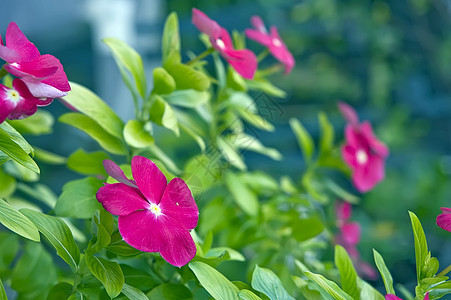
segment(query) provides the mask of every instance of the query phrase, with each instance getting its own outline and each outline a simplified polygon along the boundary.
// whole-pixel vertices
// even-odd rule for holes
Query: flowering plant
[[[121,40],[107,37],[104,41],[111,51],[135,109],[134,118],[124,122],[108,104],[88,88],[68,80],[60,61],[50,54],[41,55],[36,46],[28,40],[15,23],[8,25],[5,42],[0,37],[0,58],[5,61],[0,73],[0,223],[9,230],[0,232],[0,299],[12,296],[20,299],[221,299],[397,299],[392,276],[381,255],[374,249],[375,267],[361,257],[358,246],[363,228],[357,221],[351,221],[351,205],[361,201],[341,182],[349,176],[358,192],[368,192],[385,178],[385,162],[389,152],[387,146],[376,137],[369,122],[360,123],[355,110],[345,103],[337,104],[347,123],[344,132],[345,144],[336,144],[334,127],[325,112],[318,113],[320,136],[317,144],[299,119],[293,118],[288,122],[303,154],[305,169],[299,171],[300,180],[296,181],[287,176],[276,178],[261,171],[249,171],[243,153],[252,151],[279,162],[283,155],[276,149],[264,146],[258,137],[261,131],[274,132],[273,120],[263,117],[259,101],[277,111],[280,107],[277,100],[286,94],[270,82],[270,75],[281,68],[260,69],[256,55],[246,47],[245,36],[265,46],[289,74],[295,65],[294,58],[274,26],[267,31],[260,17],[251,17],[252,29],[230,35],[227,30],[198,9],[192,9],[192,24],[202,32],[200,39],[207,49],[197,56],[191,53],[185,58],[182,54],[177,13],[170,14],[164,25],[161,66],[153,69],[151,81],[146,76],[140,54]],[[95,142],[99,151],[88,152],[80,148],[66,158],[32,146],[22,135],[46,132],[53,122],[53,116],[39,108],[50,104],[57,97],[69,108],[58,120],[83,132]],[[415,299],[437,299],[451,292],[451,284],[447,276],[451,266],[439,271],[439,261],[429,253],[424,231],[416,214],[409,212],[414,238],[417,283]],[[85,177],[67,182],[58,196],[46,185],[38,183],[40,171],[38,164],[61,164]],[[442,208],[443,213],[437,217],[437,225],[450,232],[450,209]],[[362,278],[373,280],[378,277],[376,267],[386,289],[382,293]],[[242,266],[242,272],[234,278],[225,266]],[[167,136],[178,141],[169,147],[164,141]],[[175,153],[187,152],[185,159],[177,159]],[[406,298],[413,298],[405,288],[401,290]],[[326,256],[334,245],[333,259]]]

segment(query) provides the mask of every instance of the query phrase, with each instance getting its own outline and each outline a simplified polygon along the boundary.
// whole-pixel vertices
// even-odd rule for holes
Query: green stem
[[[266,47],[257,57],[257,62],[261,62],[262,60],[268,56],[269,52],[269,51]]]
[[[447,267],[439,273],[435,276],[437,277],[442,276],[444,276],[448,273],[451,272],[451,265],[450,265]]]
[[[8,74],[8,73],[3,66],[0,70],[0,79],[1,79]]]
[[[206,57],[212,53],[213,53],[215,49],[212,47],[209,48],[200,54],[196,57],[186,63],[186,65],[191,65],[200,60]]]

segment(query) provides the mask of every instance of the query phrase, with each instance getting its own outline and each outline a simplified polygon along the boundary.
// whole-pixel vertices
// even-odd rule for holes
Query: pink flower
[[[271,26],[269,34],[262,20],[259,16],[253,16],[251,19],[251,23],[255,29],[246,29],[245,33],[247,37],[267,47],[272,55],[285,65],[285,74],[290,73],[295,64],[295,60],[280,37],[277,30],[276,26]]]
[[[387,294],[385,297],[386,300],[403,300],[403,299],[396,296],[392,294]],[[429,296],[429,292],[427,292],[424,297],[424,300],[428,300],[430,299]]]
[[[200,10],[193,8],[192,11],[192,23],[202,32],[209,36],[211,44],[241,76],[247,79],[253,79],[255,73],[257,68],[257,59],[254,53],[247,49],[235,50],[229,34],[226,29],[218,25],[218,23],[212,20]]]
[[[342,154],[345,161],[353,170],[352,180],[356,188],[361,192],[365,192],[370,190],[385,177],[385,159],[388,155],[389,151],[387,147],[375,137],[370,123],[366,121],[362,123],[358,123],[358,118],[354,110],[348,105],[344,103],[337,104],[348,123],[345,129],[345,135],[346,143],[342,148]]]
[[[451,209],[449,208],[442,207],[441,209],[443,213],[438,216],[436,220],[437,225],[441,228],[443,229],[451,232]]]
[[[6,37],[6,46],[0,35],[0,58],[4,60],[8,63],[3,67],[14,76],[21,77],[26,84],[32,95],[39,98],[53,98],[65,96],[70,89],[66,75],[60,62],[57,58],[49,54],[41,55],[35,45],[28,40],[18,27],[16,23],[11,22],[7,28]]]
[[[174,178],[168,184],[165,176],[151,160],[141,156],[133,156],[131,167],[134,180],[128,179],[117,165],[109,160],[104,160],[104,166],[108,174],[121,183],[107,184],[99,189],[96,196],[105,209],[114,215],[118,215],[118,227],[124,241],[136,249],[147,252],[159,252],[166,261],[175,266],[180,267],[188,263],[196,255],[196,247],[189,231],[197,226],[199,212],[196,204],[186,183],[181,178]]]
[[[36,112],[38,106],[44,106],[49,105],[52,101],[52,99],[42,100],[33,96],[28,89],[24,82],[20,79],[17,78],[13,80],[13,88],[9,88],[1,84],[0,85],[0,124],[7,118],[12,120],[15,119],[22,119],[32,115]]]

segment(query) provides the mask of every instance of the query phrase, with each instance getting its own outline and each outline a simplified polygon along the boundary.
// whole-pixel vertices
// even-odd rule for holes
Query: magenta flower
[[[41,55],[35,45],[28,40],[19,28],[16,23],[11,22],[7,28],[6,37],[6,46],[0,35],[0,58],[4,60],[8,63],[4,67],[8,72],[17,77],[21,77],[34,97],[43,98],[53,98],[65,96],[70,89],[67,77],[59,60],[55,57],[49,54]]]
[[[269,34],[262,20],[259,16],[253,16],[251,19],[251,23],[255,29],[246,29],[245,33],[247,37],[267,47],[272,55],[282,63],[285,67],[285,74],[290,73],[295,64],[295,61],[292,55],[280,37],[277,30],[276,26],[271,26]]]
[[[254,53],[247,49],[235,50],[229,34],[226,29],[218,25],[218,23],[210,19],[206,14],[195,8],[192,8],[192,23],[202,32],[208,35],[212,45],[240,75],[247,79],[253,79],[255,73],[257,68],[257,59]]]
[[[451,232],[451,209],[449,208],[441,207],[441,209],[443,213],[438,216],[436,220],[437,225],[441,228],[450,232]]]
[[[342,155],[346,163],[350,166],[353,171],[352,180],[356,188],[361,192],[365,192],[370,190],[385,177],[385,159],[388,155],[389,151],[387,147],[375,137],[370,123],[366,121],[362,123],[358,123],[358,118],[354,110],[347,104],[340,102],[338,105],[343,115],[348,123],[345,129],[345,135],[346,143],[342,148]]]
[[[159,252],[166,261],[175,266],[180,267],[188,263],[196,255],[196,247],[189,231],[197,226],[199,212],[196,204],[186,183],[181,178],[174,178],[168,184],[165,176],[151,160],[141,156],[133,156],[131,167],[134,180],[128,179],[117,165],[109,160],[104,160],[104,167],[109,175],[119,181],[119,183],[107,184],[99,189],[96,195],[97,199],[107,211],[118,216],[118,227],[124,241],[136,249],[147,252]]]
[[[15,119],[22,119],[32,115],[36,112],[38,106],[44,106],[49,105],[53,99],[41,100],[39,98],[33,97],[24,82],[20,79],[17,78],[13,80],[13,88],[9,88],[1,84],[0,85],[0,124],[7,118],[12,120]]]
[[[396,296],[392,294],[387,294],[385,297],[386,300],[403,300],[403,299]],[[430,299],[429,296],[429,292],[427,292],[424,297],[424,300],[428,300]]]

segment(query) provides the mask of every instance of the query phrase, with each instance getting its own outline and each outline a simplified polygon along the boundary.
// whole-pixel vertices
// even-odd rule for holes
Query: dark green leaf
[[[0,201],[0,223],[12,231],[28,239],[39,242],[40,240],[38,229],[29,219],[1,198]]]
[[[103,258],[99,257],[93,256],[87,253],[85,256],[86,264],[87,262],[88,267],[93,274],[104,286],[109,296],[113,298],[119,295],[123,287],[124,283],[124,276],[120,267],[118,263],[109,261]]]
[[[189,300],[193,297],[191,292],[186,286],[179,284],[170,283],[166,283],[156,287],[150,291],[147,295],[149,299],[173,300]]]
[[[271,300],[290,300],[290,299],[294,300],[294,298],[287,293],[280,280],[273,271],[265,268],[260,268],[257,264],[253,272],[252,279],[252,288],[267,295]]]
[[[345,249],[339,245],[335,245],[335,264],[340,272],[341,284],[342,289],[356,300],[360,299],[360,289],[357,284],[357,280],[358,276],[357,273],[349,256]]]
[[[109,158],[107,154],[101,151],[93,152],[89,152],[91,153],[86,152],[82,149],[78,149],[77,151],[73,153],[68,157],[67,164],[68,168],[85,175],[96,175],[100,174],[106,176],[108,176],[102,164],[103,160],[107,159]]]
[[[8,300],[5,289],[4,288],[3,284],[0,278],[0,300]]]
[[[72,285],[66,282],[59,282],[51,288],[47,297],[47,300],[58,300],[67,299],[71,296],[73,287]]]

